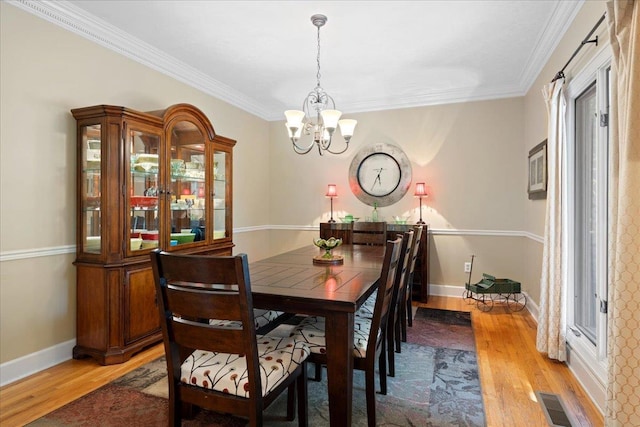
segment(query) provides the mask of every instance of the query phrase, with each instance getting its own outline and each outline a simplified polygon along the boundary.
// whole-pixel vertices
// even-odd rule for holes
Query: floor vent
[[[549,426],[554,427],[572,427],[577,424],[571,422],[572,420],[565,407],[559,395],[537,391],[535,391],[539,402],[542,407]]]

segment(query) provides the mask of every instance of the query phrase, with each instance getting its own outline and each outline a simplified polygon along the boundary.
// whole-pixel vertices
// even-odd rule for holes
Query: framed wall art
[[[528,177],[528,199],[546,199],[547,191],[547,141],[546,139],[529,151],[528,160],[528,166],[529,170]]]

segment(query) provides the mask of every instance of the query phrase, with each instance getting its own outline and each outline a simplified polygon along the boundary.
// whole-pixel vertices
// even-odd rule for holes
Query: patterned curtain
[[[605,422],[606,426],[640,426],[640,196],[640,2],[631,0],[616,0],[607,2],[607,17],[613,54],[612,74],[614,79],[611,119],[611,137],[612,173],[610,195],[609,289],[608,342],[608,383]]]
[[[537,349],[552,359],[566,361],[566,288],[563,283],[562,206],[563,193],[562,188],[563,178],[564,149],[566,138],[566,125],[565,118],[566,104],[563,87],[564,83],[563,79],[558,79],[544,87],[543,92],[546,101],[548,116],[547,157],[547,200],[541,280],[540,306],[537,333]]]

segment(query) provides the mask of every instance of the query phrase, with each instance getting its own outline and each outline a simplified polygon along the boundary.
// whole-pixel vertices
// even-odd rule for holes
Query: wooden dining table
[[[381,271],[384,255],[384,246],[343,245],[333,250],[334,256],[343,256],[343,263],[338,265],[314,265],[313,260],[314,256],[321,255],[324,251],[311,245],[249,264],[254,307],[307,315],[323,316],[326,320],[327,375],[330,419],[330,426],[350,426],[352,417],[354,316],[356,311],[375,290]]]

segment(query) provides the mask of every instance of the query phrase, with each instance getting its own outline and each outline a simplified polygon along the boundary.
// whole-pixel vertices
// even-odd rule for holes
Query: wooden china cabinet
[[[161,330],[149,253],[157,247],[171,252],[228,255],[232,254],[232,166],[234,141],[216,134],[209,120],[198,108],[187,104],[177,104],[163,110],[144,113],[118,106],[101,105],[71,110],[77,122],[77,257],[74,263],[77,269],[77,343],[73,351],[73,358],[91,356],[103,365],[125,362],[136,352],[162,340]]]

